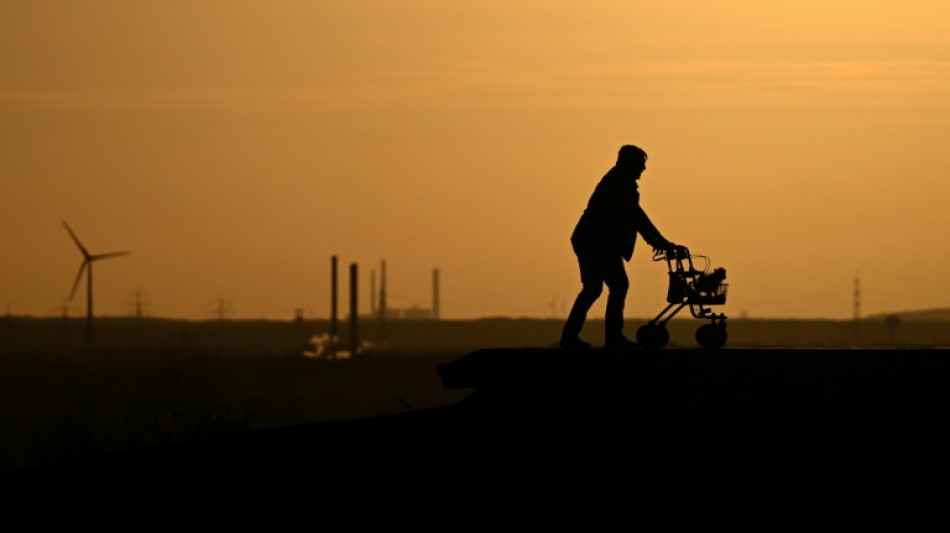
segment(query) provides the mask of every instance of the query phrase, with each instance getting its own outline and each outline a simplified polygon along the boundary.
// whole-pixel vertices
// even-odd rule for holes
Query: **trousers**
[[[623,312],[629,283],[621,255],[601,250],[582,247],[572,243],[579,265],[582,288],[575,300],[562,332],[562,338],[570,339],[578,337],[586,320],[587,314],[594,302],[601,296],[605,283],[609,291],[607,301],[605,321],[605,331],[606,339],[615,339],[622,336],[623,322]]]

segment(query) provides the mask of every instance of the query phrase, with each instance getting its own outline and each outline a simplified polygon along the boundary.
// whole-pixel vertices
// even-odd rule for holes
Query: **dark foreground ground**
[[[113,480],[139,491],[169,480],[200,487],[268,486],[298,481],[329,492],[369,483],[397,494],[421,479],[444,484],[491,480],[495,483],[576,484],[579,480],[639,485],[744,482],[816,487],[830,483],[851,485],[940,482],[950,473],[950,350],[832,349],[665,350],[615,354],[601,352],[575,353],[552,349],[481,350],[431,370],[447,389],[472,389],[463,400],[448,406],[383,416],[244,432],[239,434],[7,474],[21,479],[45,482],[86,479]]]

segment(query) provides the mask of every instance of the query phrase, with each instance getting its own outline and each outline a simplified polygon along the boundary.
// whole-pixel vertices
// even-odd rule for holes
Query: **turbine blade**
[[[88,259],[90,255],[86,249],[82,244],[78,238],[67,223],[63,220],[63,224],[70,235],[84,256],[84,257]]]
[[[122,251],[120,252],[114,252],[110,253],[93,255],[89,257],[90,262],[91,261],[121,256],[128,255],[131,253],[127,251]]]
[[[87,261],[84,260],[82,263],[74,283],[70,292],[69,299],[71,301],[76,291],[81,280],[83,274],[87,266]]]

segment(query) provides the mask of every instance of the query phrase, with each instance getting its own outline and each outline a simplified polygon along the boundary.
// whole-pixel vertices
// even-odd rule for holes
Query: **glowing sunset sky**
[[[651,155],[640,188],[644,207],[663,234],[729,269],[728,315],[849,318],[854,275],[862,277],[863,313],[950,306],[950,277],[939,273],[950,260],[945,234],[950,225],[950,3],[916,0],[675,1],[443,1],[36,0],[4,3],[0,32],[0,305],[16,314],[57,315],[82,259],[60,222],[67,220],[92,253],[128,250],[133,254],[96,264],[96,314],[128,315],[134,291],[142,289],[152,315],[206,319],[220,294],[232,301],[235,317],[291,318],[296,307],[310,316],[329,316],[329,255],[361,264],[363,309],[368,309],[369,270],[387,258],[391,306],[429,305],[431,268],[441,268],[443,317],[462,318],[491,315],[536,316],[564,315],[581,285],[568,238],[589,197],[623,143],[638,144]],[[629,272],[628,317],[654,315],[663,307],[667,276],[641,239]],[[85,302],[81,292],[73,302],[77,315]],[[603,300],[591,314],[603,316]]]

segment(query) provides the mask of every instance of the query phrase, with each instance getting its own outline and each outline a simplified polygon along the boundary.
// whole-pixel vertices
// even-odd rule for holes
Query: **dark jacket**
[[[637,232],[653,247],[663,247],[667,243],[639,205],[639,194],[637,182],[629,173],[614,165],[601,180],[595,189],[586,208],[572,234],[571,241],[577,253],[599,253],[616,254],[629,261],[633,254]]]

